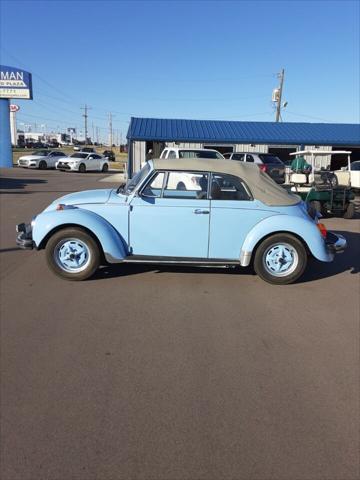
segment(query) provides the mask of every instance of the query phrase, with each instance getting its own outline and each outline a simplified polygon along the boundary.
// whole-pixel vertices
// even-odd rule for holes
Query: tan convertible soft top
[[[241,178],[248,186],[251,191],[254,198],[270,206],[289,206],[297,204],[302,200],[298,196],[287,192],[284,188],[277,184],[266,174],[262,172],[256,164],[232,160],[212,159],[203,159],[195,158],[193,159],[156,159],[152,160],[155,170],[162,170],[197,171],[205,172],[222,173],[236,176]]]

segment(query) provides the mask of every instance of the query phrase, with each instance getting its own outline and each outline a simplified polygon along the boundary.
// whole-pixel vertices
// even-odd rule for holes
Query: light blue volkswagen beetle
[[[123,188],[86,191],[63,196],[52,203],[29,224],[18,224],[17,244],[22,248],[46,249],[47,264],[57,275],[69,280],[83,280],[91,277],[101,264],[126,262],[192,265],[203,266],[247,266],[252,263],[256,272],[262,279],[275,284],[288,284],[297,280],[304,272],[309,255],[323,262],[332,262],[335,253],[346,249],[346,241],[342,236],[327,232],[316,216],[298,196],[288,193],[255,165],[225,160],[191,159],[165,160],[150,160]]]

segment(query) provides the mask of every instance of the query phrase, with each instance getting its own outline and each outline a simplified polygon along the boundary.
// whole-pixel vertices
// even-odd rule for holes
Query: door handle
[[[209,214],[210,212],[209,210],[199,209],[195,209],[193,213],[196,214]]]

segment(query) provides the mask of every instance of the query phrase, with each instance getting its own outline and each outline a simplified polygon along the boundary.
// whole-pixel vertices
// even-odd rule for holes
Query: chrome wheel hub
[[[82,241],[78,239],[74,238],[61,240],[57,245],[54,250],[54,258],[58,266],[63,270],[70,273],[77,273],[82,271],[87,267],[89,263],[91,258],[91,254],[89,249],[86,244]]]
[[[279,277],[287,276],[294,272],[298,265],[299,261],[298,253],[294,247],[288,244],[284,243],[279,243],[271,246],[264,252],[263,259],[263,264],[265,268],[271,275]]]

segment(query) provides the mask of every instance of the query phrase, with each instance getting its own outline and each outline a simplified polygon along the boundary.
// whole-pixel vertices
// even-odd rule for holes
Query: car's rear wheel
[[[353,218],[353,217],[355,213],[355,204],[351,202],[349,202],[345,211],[342,218],[349,219]]]
[[[178,182],[177,187],[176,189],[178,190],[182,190],[180,191],[186,190],[186,187],[184,183],[182,182]]]
[[[42,160],[43,161],[40,161],[39,165],[39,169],[42,170],[43,170],[47,169],[47,165],[46,161]]]
[[[264,280],[273,284],[289,284],[294,282],[302,276],[307,264],[307,253],[305,248],[301,241],[290,234],[283,233],[279,233],[265,239],[259,246],[256,251],[254,261],[254,268],[257,274]]]
[[[320,213],[322,215],[324,214],[321,202],[320,201],[312,200],[314,201],[310,201],[310,205],[316,210],[316,212]]]
[[[55,233],[49,240],[46,247],[46,254],[47,262],[50,268],[56,275],[69,280],[81,281],[91,277],[99,267],[101,256],[99,248],[95,240],[90,235],[80,228],[66,228]]]
[[[84,163],[81,163],[79,167],[79,172],[81,173],[85,173],[86,171],[86,167]]]
[[[109,168],[108,164],[104,164],[102,168],[102,172],[107,172]]]

